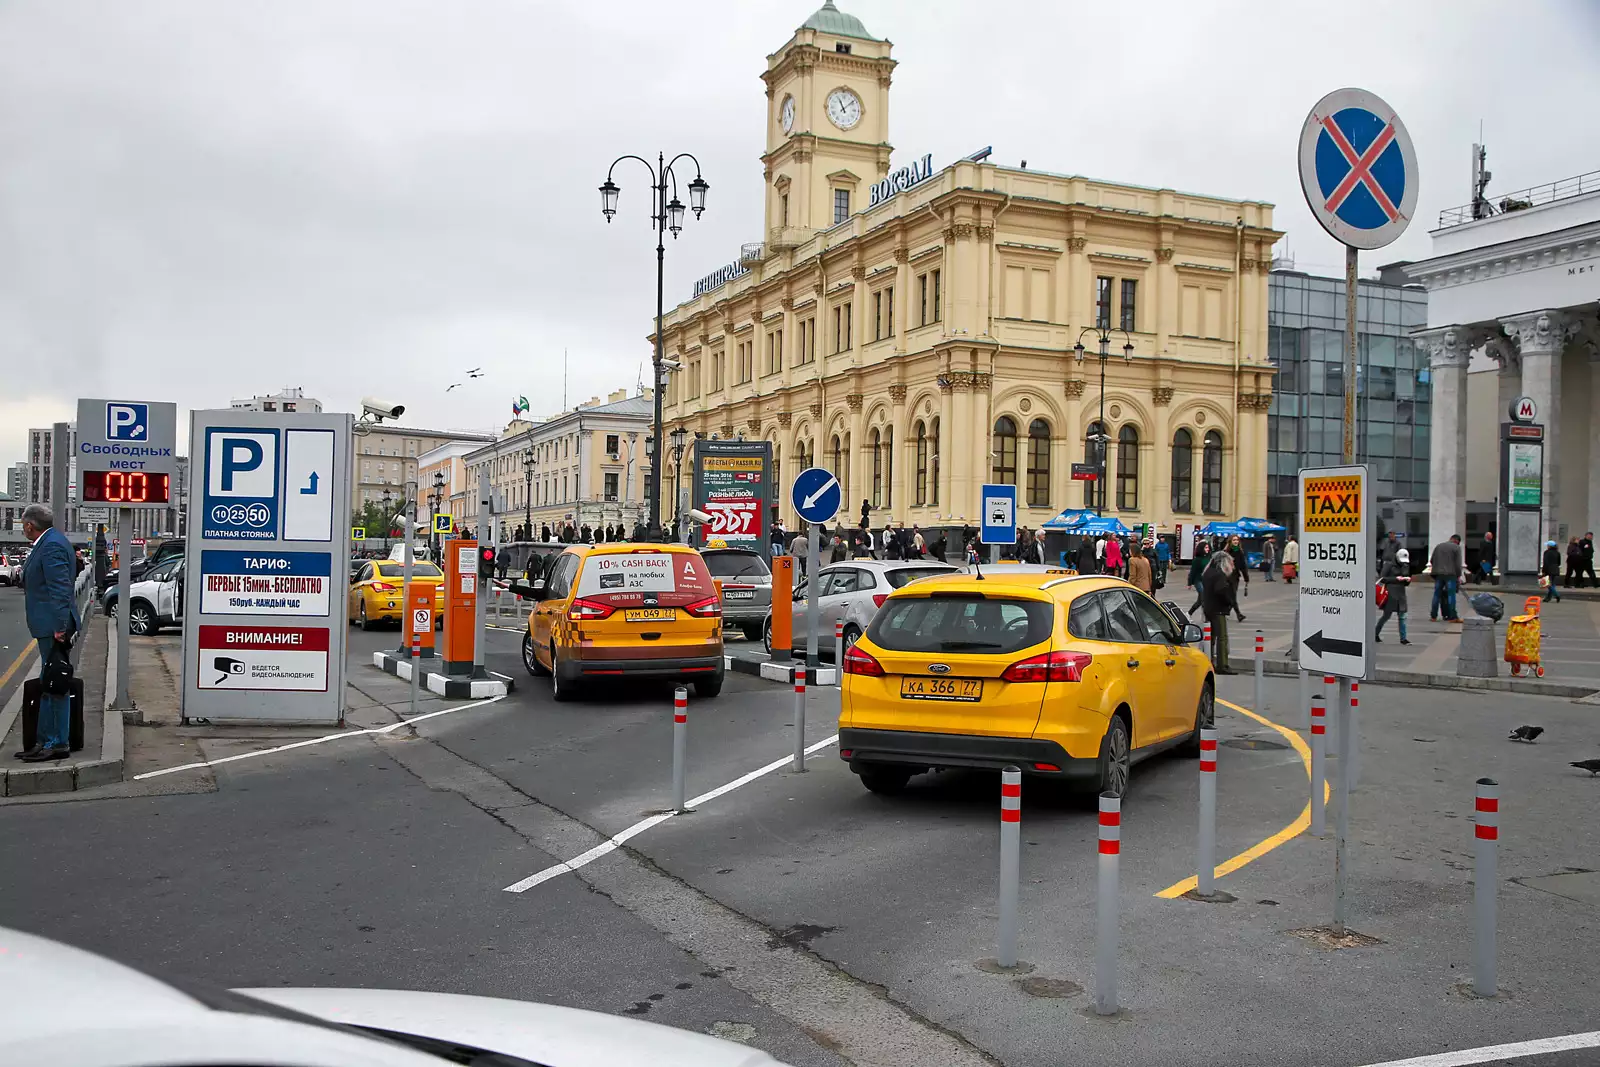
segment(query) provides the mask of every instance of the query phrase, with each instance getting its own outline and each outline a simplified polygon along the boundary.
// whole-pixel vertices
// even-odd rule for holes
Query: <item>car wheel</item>
[[[751,641],[761,640],[765,638],[766,627],[764,623],[743,623],[741,627],[745,639]]]
[[[362,599],[358,612],[358,619],[361,629],[365,631],[372,631],[376,626],[368,616],[365,598]]]
[[[142,636],[156,633],[159,628],[156,612],[147,604],[141,601],[134,601],[131,607],[129,621],[129,634]]]
[[[1101,747],[1097,794],[1107,793],[1119,798],[1125,797],[1129,786],[1131,771],[1131,740],[1127,719],[1119,712],[1110,721]]]
[[[547,673],[544,667],[537,659],[530,632],[525,632],[522,647],[522,656],[525,667],[531,676],[538,677]]]
[[[872,766],[859,769],[857,773],[864,787],[875,794],[884,795],[896,795],[904,791],[913,773],[911,770],[887,766]]]
[[[694,682],[695,696],[700,699],[707,699],[714,698],[720,695],[724,682],[724,674],[721,670],[715,674],[705,677],[696,678]]]
[[[556,652],[556,647],[553,642],[550,647],[550,672],[552,680],[552,699],[557,702],[569,702],[578,698],[579,692],[579,686],[576,681],[565,677]]]
[[[842,631],[843,649],[847,652],[861,638],[862,634],[861,630],[853,624],[847,624]]]
[[[763,622],[761,637],[765,651],[770,656],[772,649],[772,629],[771,619],[770,616]]]
[[[1215,699],[1211,681],[1207,679],[1203,684],[1200,696],[1197,702],[1194,730],[1187,740],[1177,750],[1181,756],[1189,758],[1199,757],[1200,749],[1200,730],[1207,728],[1213,728],[1215,724]]]

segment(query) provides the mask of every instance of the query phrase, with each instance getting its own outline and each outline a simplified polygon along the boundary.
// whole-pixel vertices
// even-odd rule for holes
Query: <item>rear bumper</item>
[[[770,603],[764,603],[758,600],[752,601],[729,601],[724,599],[722,606],[723,617],[726,622],[741,623],[763,623],[770,612]]]
[[[725,661],[721,655],[710,657],[698,656],[692,657],[633,659],[588,659],[563,661],[562,666],[569,669],[573,677],[591,678],[613,676],[664,678],[688,678],[712,676],[724,672]]]
[[[861,763],[885,763],[925,767],[953,767],[995,769],[1015,766],[1028,774],[1087,783],[1095,781],[1099,773],[1099,759],[1071,757],[1059,743],[1052,740],[854,728],[840,728],[838,744],[841,756],[854,766]],[[1039,769],[1038,764],[1057,767],[1055,771]]]

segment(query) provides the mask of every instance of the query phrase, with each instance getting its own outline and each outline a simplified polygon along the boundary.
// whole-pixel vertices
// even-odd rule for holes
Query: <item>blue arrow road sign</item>
[[[1007,484],[985,484],[981,486],[982,508],[980,539],[983,544],[1012,544],[1016,538],[1016,514],[1017,486]]]
[[[800,518],[810,523],[826,523],[838,513],[842,500],[842,490],[838,480],[833,473],[823,468],[812,467],[802,471],[794,480],[791,491],[791,501]]]
[[[1373,249],[1389,244],[1405,230],[1413,214],[1419,190],[1417,161],[1409,134],[1393,109],[1377,96],[1363,89],[1347,88],[1331,92],[1314,106],[1303,127],[1298,150],[1302,187],[1309,206],[1321,225],[1338,240],[1354,248]]]

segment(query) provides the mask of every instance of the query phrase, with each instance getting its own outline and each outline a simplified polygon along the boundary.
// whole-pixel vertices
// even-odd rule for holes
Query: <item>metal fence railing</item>
[[[1588,193],[1600,192],[1600,171],[1594,171],[1503,195],[1496,201],[1484,200],[1479,203],[1476,212],[1472,203],[1442,210],[1439,216],[1439,229],[1465,224],[1478,218],[1513,212]]]

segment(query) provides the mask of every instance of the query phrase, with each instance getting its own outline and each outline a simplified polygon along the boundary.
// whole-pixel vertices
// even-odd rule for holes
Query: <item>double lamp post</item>
[[[1074,348],[1075,358],[1080,365],[1084,362],[1087,352],[1082,340],[1085,334],[1095,334],[1097,339],[1100,375],[1098,431],[1094,438],[1096,444],[1098,472],[1098,487],[1095,495],[1097,515],[1103,517],[1108,493],[1107,460],[1109,438],[1105,418],[1105,397],[1106,367],[1110,357],[1110,341],[1112,332],[1123,332],[1126,341],[1122,348],[1124,363],[1132,364],[1134,349],[1129,331],[1096,326],[1084,328]]]

